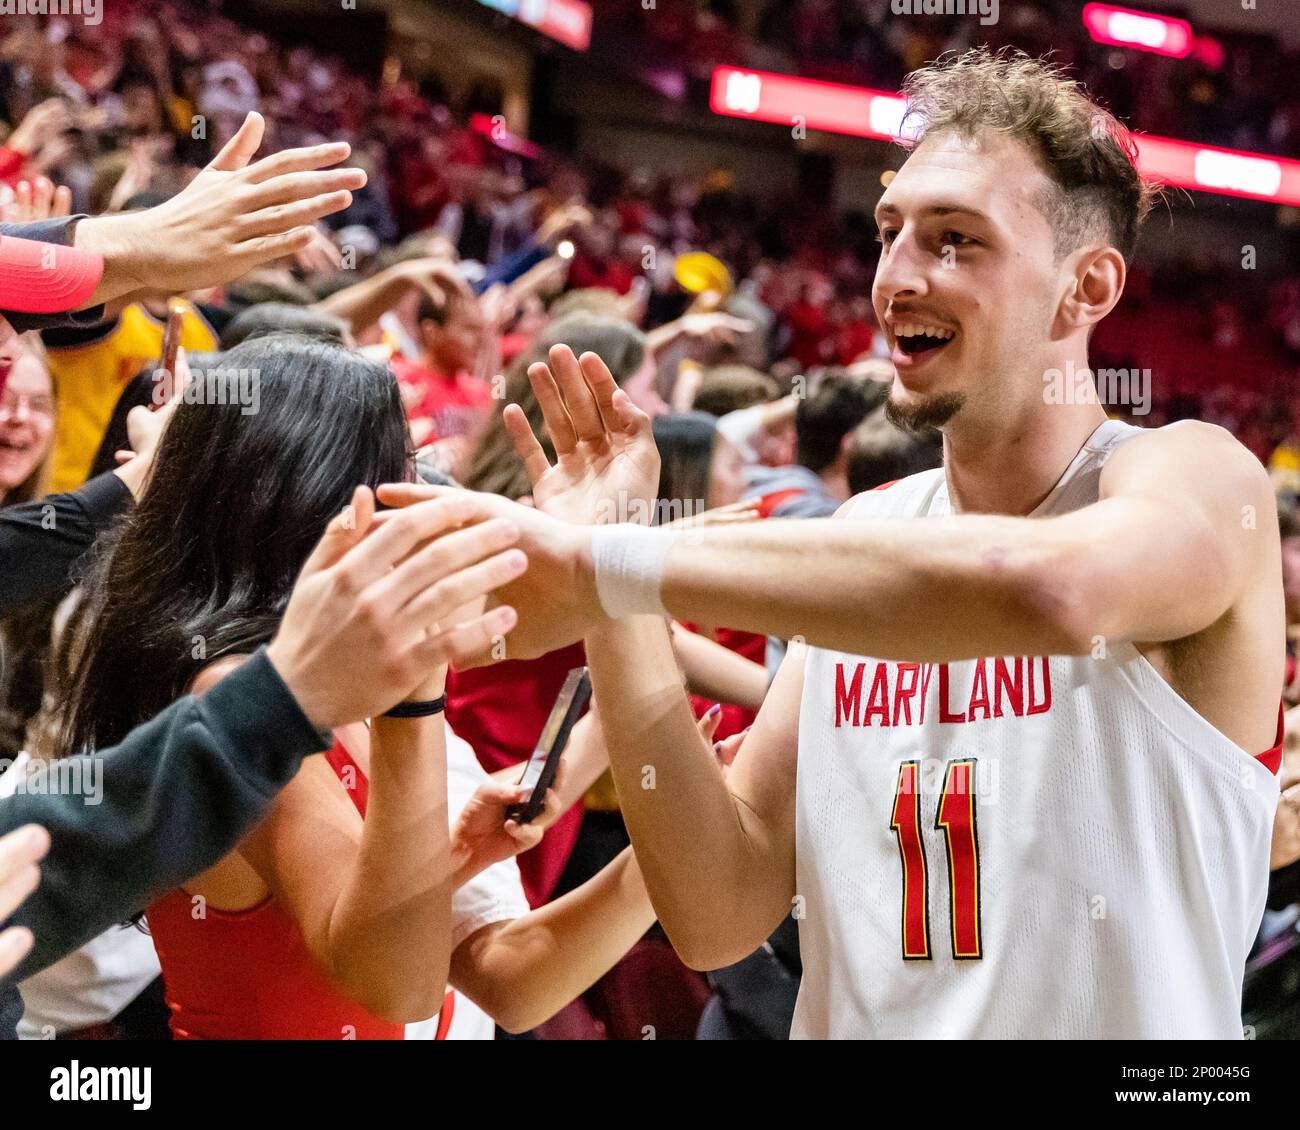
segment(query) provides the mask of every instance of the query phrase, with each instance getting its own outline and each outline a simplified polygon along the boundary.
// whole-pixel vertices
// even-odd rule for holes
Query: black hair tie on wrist
[[[383,716],[391,718],[420,718],[442,713],[445,709],[446,695],[433,700],[404,702],[400,703],[390,710],[385,712]]]

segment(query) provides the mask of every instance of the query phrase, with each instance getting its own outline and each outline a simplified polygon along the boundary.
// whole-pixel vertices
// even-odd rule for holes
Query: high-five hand
[[[587,352],[579,360],[567,346],[555,346],[548,363],[537,363],[527,371],[558,457],[552,466],[518,405],[507,406],[503,418],[533,484],[534,509],[487,493],[474,496],[487,512],[509,519],[520,531],[519,547],[528,555],[529,568],[520,578],[500,588],[491,599],[510,603],[520,618],[506,649],[498,645],[468,660],[458,659],[457,666],[477,666],[505,658],[531,659],[582,638],[605,618],[595,587],[590,532],[582,526],[629,520],[649,522],[658,488],[659,460],[648,417],[630,403],[598,356]],[[399,508],[458,492],[453,488],[389,483],[378,488],[380,500]]]
[[[539,509],[568,521],[593,525],[629,520],[649,524],[658,488],[660,461],[648,417],[620,390],[602,359],[590,351],[577,359],[568,345],[555,345],[549,352],[549,364],[539,361],[528,368],[528,375],[556,453],[556,465],[551,465],[519,406],[509,404],[502,413],[504,422],[533,485],[533,498]]]
[[[225,283],[266,262],[301,251],[314,240],[314,222],[351,204],[351,192],[365,185],[367,175],[358,168],[327,168],[348,157],[350,146],[342,142],[281,151],[249,164],[262,142],[265,124],[260,114],[250,113],[242,126],[208,166],[181,191],[166,202],[143,212],[84,219],[76,229],[75,246],[102,254],[105,272],[90,304],[96,304],[138,291],[180,293]]]
[[[489,609],[503,603],[516,610],[520,619],[508,639],[485,639],[474,654],[457,654],[451,662],[462,669],[486,665],[503,659],[531,659],[579,640],[604,617],[595,587],[590,528],[555,518],[533,507],[525,506],[494,494],[473,492],[459,488],[406,483],[383,484],[376,491],[381,502],[398,509],[435,499],[470,498],[484,514],[508,520],[519,532],[518,546],[528,557],[528,570],[513,580],[496,588],[487,599]]]

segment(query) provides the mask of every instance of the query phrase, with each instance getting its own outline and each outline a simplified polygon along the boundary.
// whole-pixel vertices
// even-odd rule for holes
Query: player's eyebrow
[[[979,210],[963,205],[943,203],[937,203],[921,209],[921,215],[943,218],[952,215],[964,215],[986,223],[991,222],[989,217]],[[878,225],[885,219],[899,218],[902,214],[901,209],[891,203],[883,203],[878,205],[874,215]]]

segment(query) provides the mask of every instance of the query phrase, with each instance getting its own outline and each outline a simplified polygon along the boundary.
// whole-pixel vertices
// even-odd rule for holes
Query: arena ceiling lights
[[[1083,9],[1083,21],[1092,39],[1099,43],[1137,49],[1177,58],[1185,58],[1193,49],[1193,35],[1191,26],[1187,21],[1098,3],[1089,3]]]
[[[721,115],[882,140],[901,139],[905,101],[899,94],[778,74],[718,66],[712,74],[710,109]],[[1300,161],[1138,134],[1139,168],[1145,178],[1172,186],[1230,196],[1300,206]]]

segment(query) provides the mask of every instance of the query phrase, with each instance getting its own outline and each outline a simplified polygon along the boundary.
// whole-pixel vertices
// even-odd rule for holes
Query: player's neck
[[[1008,413],[992,421],[956,421],[944,430],[944,462],[951,503],[957,512],[1027,515],[1047,497],[1091,434],[1107,419],[1104,409],[1098,404],[1047,405],[1039,401],[1018,413]]]

